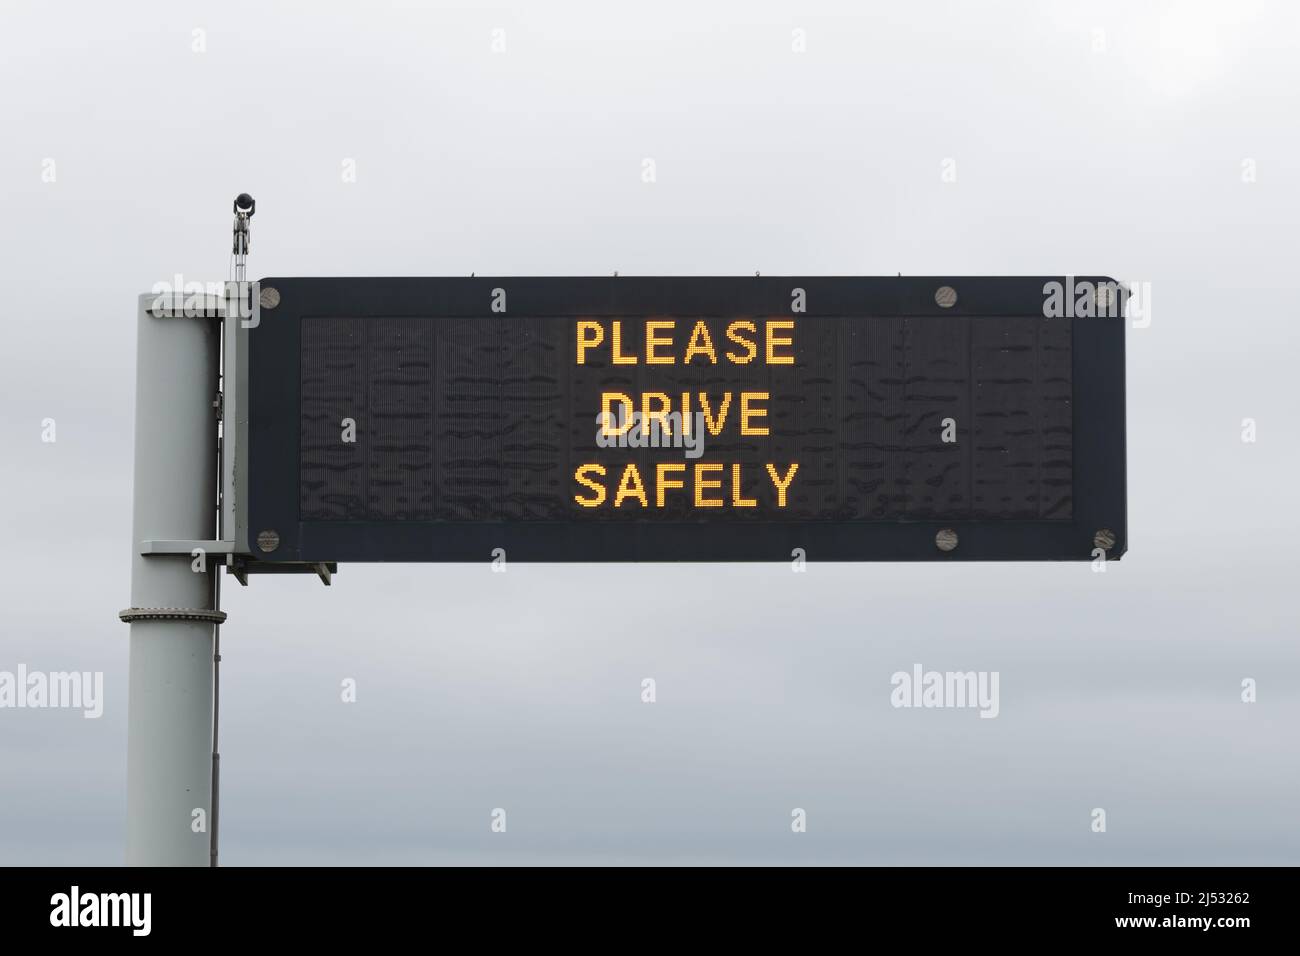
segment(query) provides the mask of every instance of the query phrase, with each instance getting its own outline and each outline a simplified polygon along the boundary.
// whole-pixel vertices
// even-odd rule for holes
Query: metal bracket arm
[[[235,541],[199,540],[145,540],[140,543],[140,554],[146,556],[169,555],[192,555],[197,549],[207,554],[233,554],[235,550]]]

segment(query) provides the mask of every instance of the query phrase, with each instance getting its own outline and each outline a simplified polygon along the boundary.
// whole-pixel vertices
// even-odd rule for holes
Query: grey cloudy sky
[[[7,2],[0,16],[0,275],[6,343],[0,351],[0,669],[104,671],[106,701],[99,721],[65,710],[0,710],[0,863],[120,863],[124,851],[127,633],[115,613],[128,603],[135,297],[163,279],[225,279],[233,194],[256,196],[251,275],[880,274],[1108,274],[1152,283],[1152,325],[1128,332],[1129,554],[1101,575],[1083,564],[901,565],[618,566],[344,566],[328,591],[310,578],[264,578],[226,590],[222,685],[224,863],[1299,863],[1300,675],[1295,588],[1297,509],[1295,223],[1300,216],[1300,9],[1289,3],[698,3],[649,4],[137,3],[130,6]],[[918,662],[931,669],[1000,671],[1001,715],[891,708],[889,676]],[[489,832],[492,808],[508,809],[508,833]],[[339,681],[358,681],[358,703],[339,703]],[[807,809],[808,833],[790,833],[793,807]],[[1258,703],[1240,702],[1242,679],[1258,680]],[[1107,809],[1107,833],[1090,831],[1091,808]],[[658,702],[640,703],[642,678],[657,680]],[[1258,441],[1242,442],[1242,419],[1257,420]],[[41,442],[44,418],[57,421],[57,442]],[[642,182],[642,159],[655,159],[657,182]]]

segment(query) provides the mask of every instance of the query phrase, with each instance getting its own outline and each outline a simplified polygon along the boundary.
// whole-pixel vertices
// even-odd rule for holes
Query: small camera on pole
[[[235,281],[245,281],[246,262],[248,253],[251,246],[250,221],[255,211],[255,200],[248,193],[240,193],[233,202],[234,221],[232,254],[235,258]]]

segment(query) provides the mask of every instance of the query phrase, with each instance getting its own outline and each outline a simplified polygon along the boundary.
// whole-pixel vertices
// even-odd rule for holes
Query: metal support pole
[[[214,704],[214,624],[222,617],[214,608],[214,578],[225,555],[204,555],[204,570],[195,571],[191,553],[141,555],[142,542],[167,539],[212,540],[215,532],[217,423],[213,405],[218,389],[219,324],[214,318],[152,314],[153,296],[141,296],[138,316],[131,605],[121,616],[130,623],[130,650],[127,753],[127,865],[209,865]]]

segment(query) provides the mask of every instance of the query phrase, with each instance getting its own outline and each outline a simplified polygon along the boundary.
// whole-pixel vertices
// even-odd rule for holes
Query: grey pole
[[[215,609],[215,577],[224,554],[204,554],[205,570],[194,571],[191,552],[141,554],[143,541],[211,541],[216,538],[217,420],[213,404],[218,389],[219,323],[215,317],[185,316],[180,297],[167,296],[167,309],[154,313],[155,296],[141,296],[138,312],[131,605],[121,616],[130,623],[130,651],[127,750],[127,865],[210,865],[214,675],[214,626],[221,616]]]

